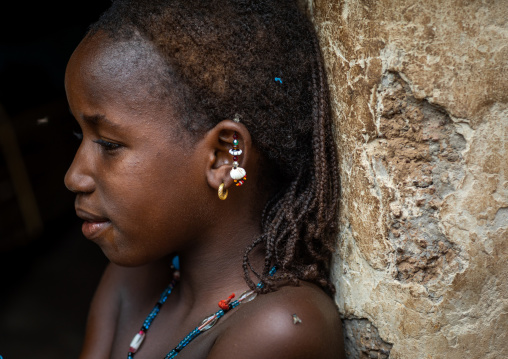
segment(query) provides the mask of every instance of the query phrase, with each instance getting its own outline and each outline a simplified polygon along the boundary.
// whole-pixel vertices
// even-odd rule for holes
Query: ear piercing
[[[238,148],[239,141],[238,140],[238,135],[236,130],[233,135],[233,148],[228,151],[233,157],[233,167],[230,172],[230,175],[234,181],[237,187],[243,185],[246,180],[246,172],[244,168],[240,167],[239,168],[238,157],[242,154],[242,150]]]
[[[239,143],[238,136],[236,130],[233,135],[233,148],[228,151],[233,157],[233,161],[232,165],[233,167],[230,172],[230,176],[234,181],[236,186],[240,186],[244,184],[246,180],[246,172],[244,168],[240,167],[238,161],[238,157],[244,152],[238,147]],[[228,197],[228,191],[225,187],[225,184],[222,182],[218,189],[218,195],[219,199],[224,200]]]
[[[228,190],[226,188],[224,192],[224,190],[225,184],[223,183],[222,182],[218,189],[218,195],[219,199],[224,200],[227,198],[228,194]]]

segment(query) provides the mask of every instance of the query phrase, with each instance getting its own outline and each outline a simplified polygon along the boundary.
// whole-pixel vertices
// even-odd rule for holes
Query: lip
[[[106,218],[86,211],[80,208],[76,208],[76,213],[78,217],[84,220],[82,227],[82,232],[85,237],[89,239],[93,239],[99,237],[111,224],[110,220]]]

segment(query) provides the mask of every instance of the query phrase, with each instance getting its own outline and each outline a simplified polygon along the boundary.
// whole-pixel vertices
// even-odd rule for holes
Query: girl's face
[[[166,97],[164,101],[153,94],[154,88],[150,85],[150,77],[155,78],[160,59],[150,53],[149,44],[138,42],[110,42],[100,35],[95,35],[78,46],[70,60],[66,72],[65,85],[70,108],[82,130],[83,138],[74,160],[65,177],[65,185],[77,195],[75,205],[78,216],[85,221],[82,228],[85,236],[98,244],[111,261],[121,265],[139,265],[162,257],[182,247],[182,239],[196,238],[206,223],[198,214],[206,210],[198,205],[203,195],[198,189],[204,187],[205,179],[199,172],[201,160],[197,155],[198,151],[190,136],[179,127],[177,115]]]

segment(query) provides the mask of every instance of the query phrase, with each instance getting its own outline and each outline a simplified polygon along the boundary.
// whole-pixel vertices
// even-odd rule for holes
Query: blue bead
[[[270,276],[273,276],[275,274],[276,270],[276,266],[273,266],[269,273]]]
[[[180,269],[179,256],[174,256],[176,257],[173,257],[172,263],[175,268],[175,269],[179,270]]]

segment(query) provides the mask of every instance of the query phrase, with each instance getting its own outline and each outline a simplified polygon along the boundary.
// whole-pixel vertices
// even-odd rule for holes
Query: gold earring
[[[227,198],[228,194],[228,190],[226,188],[224,192],[224,190],[225,184],[223,183],[222,182],[218,189],[218,195],[219,199],[224,200]]]

